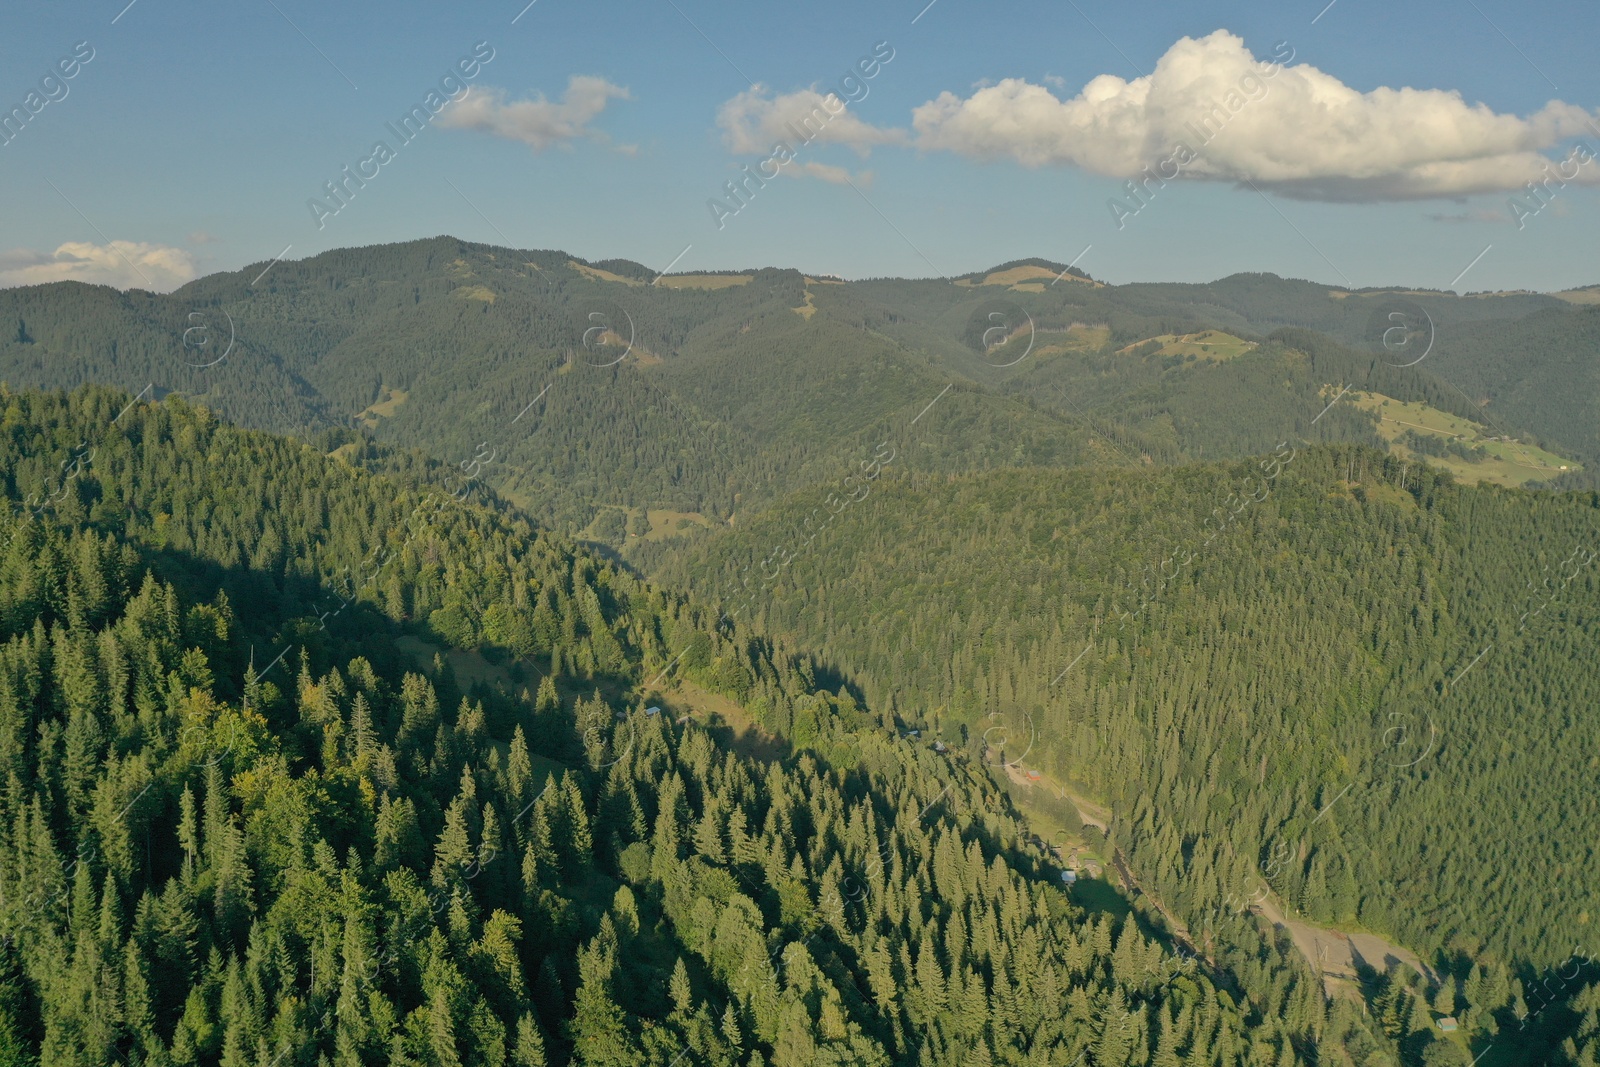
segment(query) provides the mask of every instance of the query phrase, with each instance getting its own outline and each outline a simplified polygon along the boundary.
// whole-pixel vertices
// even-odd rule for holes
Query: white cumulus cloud
[[[51,254],[21,248],[0,254],[0,287],[13,287],[71,280],[123,289],[136,288],[159,292],[169,291],[193,279],[197,273],[193,255],[182,248],[148,243],[114,240],[105,245],[83,242],[64,242]]]
[[[1198,40],[1183,37],[1162,56],[1152,74],[1129,81],[1100,74],[1069,100],[1015,77],[962,97],[948,91],[913,110],[917,146],[981,160],[1012,160],[1029,167],[1070,166],[1117,178],[1132,178],[1172,157],[1180,144],[1194,154],[1180,169],[1186,178],[1256,184],[1295,198],[1336,201],[1405,200],[1515,190],[1555,174],[1566,153],[1546,154],[1572,138],[1600,134],[1593,116],[1578,106],[1554,101],[1528,117],[1496,113],[1484,104],[1468,104],[1457,91],[1381,87],[1364,93],[1307,64],[1287,66],[1294,54],[1286,46],[1267,60],[1257,60],[1236,35],[1220,30]],[[1569,163],[1560,176],[1588,184],[1600,181],[1600,165]]]
[[[579,138],[603,139],[603,135],[589,129],[589,124],[603,112],[611,99],[631,99],[629,91],[600,77],[579,75],[570,78],[565,92],[559,101],[549,100],[541,93],[527,99],[507,101],[505,90],[485,86],[474,90],[443,112],[437,121],[443,127],[484,131],[496,136],[523,142],[540,151],[555,145],[565,145]]]

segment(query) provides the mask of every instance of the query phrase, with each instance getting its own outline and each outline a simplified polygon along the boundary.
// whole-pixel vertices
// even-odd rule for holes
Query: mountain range
[[[1256,274],[1201,285],[1105,284],[1069,266],[1030,258],[958,278],[840,280],[780,268],[660,276],[639,264],[438,238],[212,274],[165,295],[64,283],[0,291],[7,536],[0,711],[4,843],[0,1063],[545,1063],[959,1063],[1594,1063],[1600,996],[1585,937],[1596,913],[1600,510],[1600,298],[1592,288],[1557,294],[1344,289]]]

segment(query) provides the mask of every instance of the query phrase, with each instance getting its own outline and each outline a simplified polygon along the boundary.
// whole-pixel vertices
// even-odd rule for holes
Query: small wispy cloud
[[[785,167],[780,173],[809,176],[831,184],[846,185],[853,183],[864,189],[870,189],[873,177],[873,171],[863,171],[852,175],[846,168],[819,162],[809,161],[797,164],[798,171],[791,167]]]
[[[508,100],[504,90],[486,86],[478,88],[448,108],[437,120],[437,125],[447,128],[475,130],[527,144],[539,152],[553,146],[566,146],[579,139],[605,139],[603,134],[590,128],[590,124],[602,114],[612,99],[632,99],[628,90],[601,77],[580,75],[571,77],[560,100],[549,100],[541,93],[522,100]]]
[[[906,130],[878,127],[864,121],[851,112],[846,101],[837,95],[810,89],[775,95],[766,87],[758,84],[725,102],[718,111],[717,122],[729,150],[736,154],[769,154],[779,142],[796,147],[811,141],[851,148],[864,158],[875,146],[906,143]]]

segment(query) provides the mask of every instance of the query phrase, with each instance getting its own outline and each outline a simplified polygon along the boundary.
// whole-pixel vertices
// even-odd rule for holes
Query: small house
[[[1031,769],[1026,772],[1027,778],[1031,781],[1038,781],[1042,778],[1040,772]]]
[[[652,706],[645,709],[645,715],[648,717],[654,717],[659,715],[661,711],[661,708],[657,706]]]
[[[934,752],[943,753],[947,751],[947,746],[941,741],[936,740],[933,746]]]
[[[1458,1022],[1455,1017],[1447,1016],[1438,1020],[1438,1025],[1441,1031],[1446,1032],[1456,1032],[1458,1029]]]
[[[1077,871],[1068,869],[1061,872],[1061,881],[1068,885],[1074,885],[1077,879]]]

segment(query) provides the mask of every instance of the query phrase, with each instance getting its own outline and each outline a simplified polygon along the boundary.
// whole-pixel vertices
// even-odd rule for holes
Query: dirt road
[[[1322,927],[1285,916],[1275,899],[1269,896],[1251,910],[1288,931],[1295,946],[1323,977],[1325,992],[1331,998],[1341,984],[1353,984],[1358,981],[1357,966],[1364,963],[1382,974],[1393,962],[1402,963],[1421,974],[1431,983],[1437,983],[1437,975],[1412,952],[1369,933],[1347,934],[1336,929]]]

